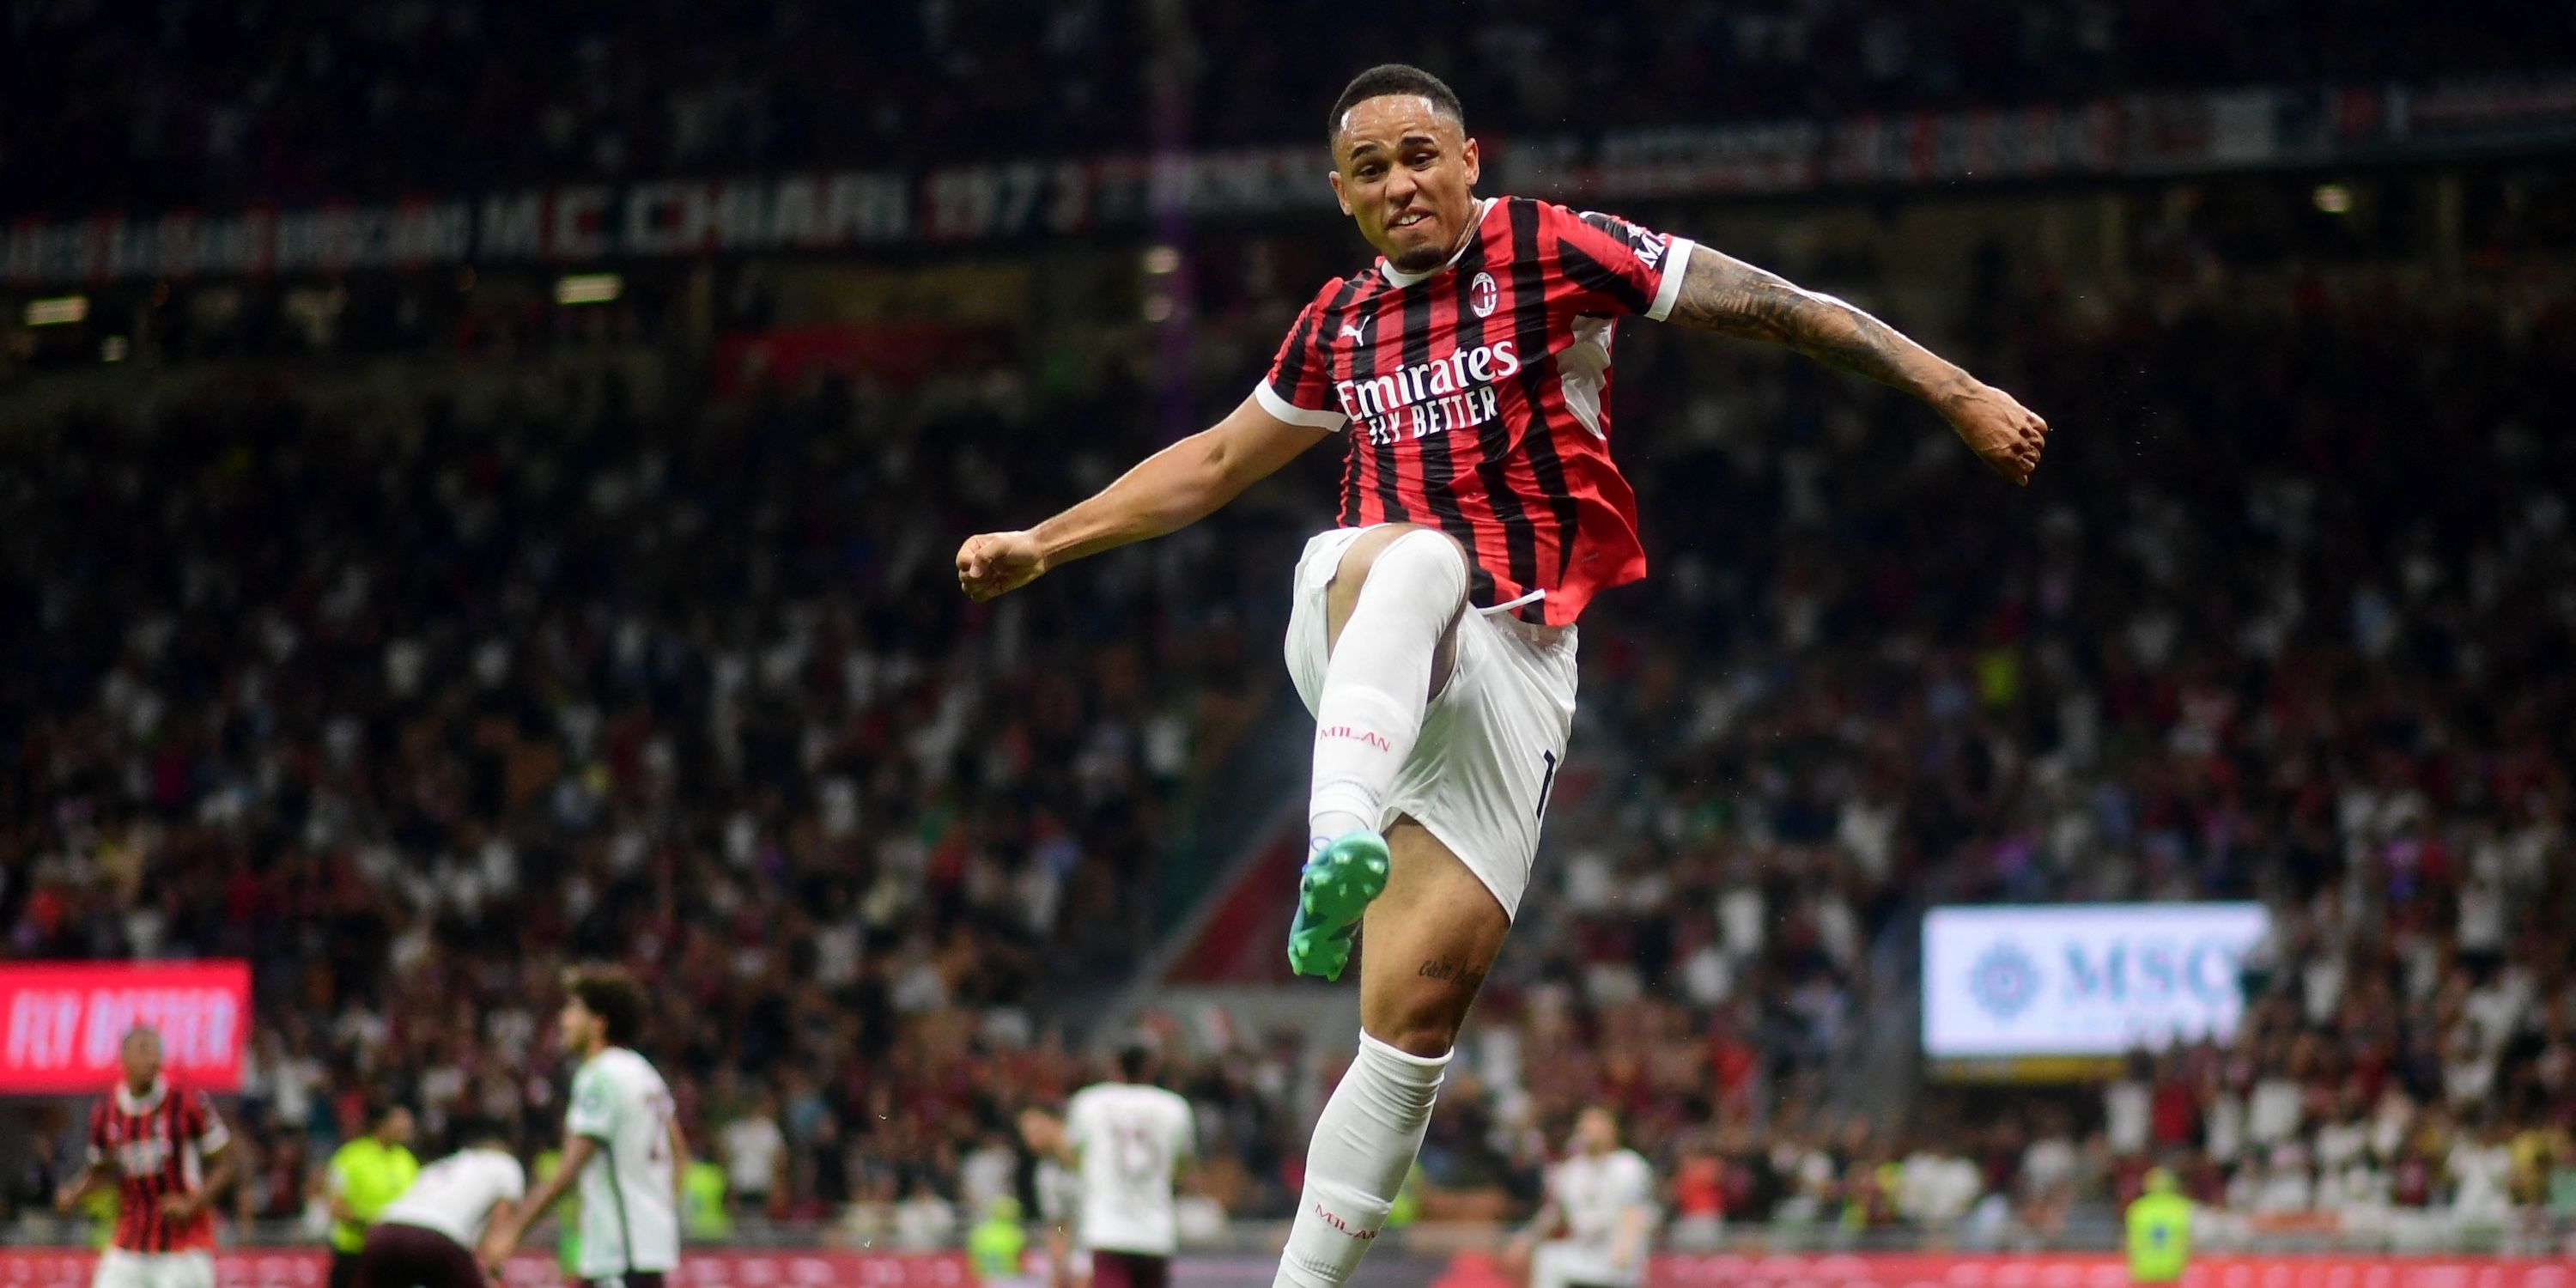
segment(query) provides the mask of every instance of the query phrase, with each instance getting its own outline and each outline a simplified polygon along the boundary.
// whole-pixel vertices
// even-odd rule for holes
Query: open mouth
[[[1417,211],[1405,214],[1390,222],[1388,228],[1393,229],[1406,228],[1425,221],[1429,218],[1428,212],[1422,211]]]

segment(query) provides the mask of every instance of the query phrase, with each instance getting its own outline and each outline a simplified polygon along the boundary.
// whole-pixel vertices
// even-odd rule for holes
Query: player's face
[[[149,1030],[138,1030],[125,1037],[120,1049],[120,1065],[129,1086],[139,1088],[147,1086],[158,1076],[161,1068],[161,1044],[157,1033]]]
[[[1336,144],[1332,184],[1342,210],[1353,217],[1365,238],[1400,272],[1428,272],[1447,261],[1465,234],[1474,205],[1472,190],[1481,172],[1476,142],[1465,137],[1460,123],[1439,112],[1428,99],[1415,95],[1386,95],[1358,102],[1344,114]]]
[[[1617,1147],[1617,1128],[1615,1122],[1606,1111],[1595,1108],[1584,1111],[1577,1120],[1576,1139],[1582,1151],[1588,1154],[1596,1155],[1608,1153]]]
[[[388,1113],[384,1126],[386,1140],[391,1144],[408,1145],[414,1137],[416,1125],[413,1115],[406,1108],[395,1108]]]
[[[559,1013],[559,1030],[562,1043],[567,1050],[584,1051],[590,1047],[601,1020],[576,997],[568,997]]]

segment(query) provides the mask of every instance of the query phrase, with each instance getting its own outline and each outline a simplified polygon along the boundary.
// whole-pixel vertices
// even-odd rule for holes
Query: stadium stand
[[[1959,1228],[1991,1243],[2045,1239],[2071,1203],[2121,1194],[2150,1159],[2187,1156],[2200,1194],[2240,1212],[2425,1213],[2496,1228],[2566,1216],[2576,1196],[2576,1001],[2570,1001],[2569,729],[2569,446],[2549,431],[2551,374],[2576,368],[2576,293],[2521,284],[2402,294],[2370,275],[2224,290],[2180,280],[2089,315],[2038,283],[1996,290],[1967,321],[2037,404],[2073,408],[2053,490],[1996,501],[1906,405],[1770,358],[1639,327],[1622,345],[1624,416],[1659,575],[1606,603],[1586,650],[1587,752],[1617,766],[1598,806],[1615,825],[1554,846],[1554,889],[1505,958],[1422,1162],[1426,1211],[1475,1215],[1527,1204],[1547,1129],[1588,1099],[1617,1104],[1659,1152],[1682,1242],[1729,1222]],[[532,1146],[553,1134],[546,1005],[553,967],[577,954],[625,958],[674,1003],[659,1019],[691,1132],[782,1178],[765,1210],[935,1243],[1017,1174],[1008,1111],[1067,1093],[1089,1069],[1039,1005],[1049,983],[1132,968],[1150,931],[1119,891],[1151,876],[1151,834],[1274,684],[1275,578],[1300,527],[1261,510],[986,611],[948,594],[944,534],[1054,496],[1062,462],[1014,449],[1057,422],[1100,427],[1074,470],[1105,468],[1152,439],[1148,399],[1049,394],[1000,367],[900,394],[827,382],[736,402],[540,385],[481,423],[434,402],[385,431],[271,391],[225,390],[127,419],[76,414],[3,442],[10,656],[0,918],[12,956],[245,955],[275,1008],[241,1110],[265,1164],[245,1210],[290,1219],[307,1203],[297,1178],[386,1088],[420,1104],[433,1140],[492,1123]],[[1872,945],[1923,901],[2261,897],[2284,915],[2245,1039],[2150,1055],[2095,1097],[1992,1113],[1937,1097],[1902,1128],[1850,1110],[1831,1085],[1892,978]],[[1276,1213],[1293,1195],[1301,1128],[1333,1073],[1292,1040],[1147,1014],[1207,1128],[1213,1199],[1235,1214]]]
[[[1921,108],[2020,106],[2157,90],[2276,81],[2307,87],[2496,74],[2576,65],[2576,36],[2549,6],[2493,2],[2432,7],[2388,2],[1980,3],[1931,9],[1876,0],[1785,3],[1456,4],[1191,6],[1132,0],[988,0],[867,6],[509,5],[472,0],[347,7],[295,2],[223,9],[165,0],[115,23],[94,2],[23,6],[11,20],[20,60],[0,122],[0,187],[20,213],[83,214],[98,206],[212,208],[237,202],[380,197],[526,183],[824,165],[906,167],[968,158],[1306,141],[1316,135],[1317,68],[1344,68],[1355,49],[1400,49],[1453,80],[1488,132],[1775,119]]]

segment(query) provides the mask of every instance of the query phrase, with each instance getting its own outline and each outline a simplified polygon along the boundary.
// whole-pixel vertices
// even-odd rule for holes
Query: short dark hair
[[[1463,131],[1465,123],[1462,103],[1452,89],[1432,73],[1408,64],[1388,63],[1370,68],[1353,79],[1335,101],[1327,125],[1327,144],[1338,141],[1344,116],[1356,104],[1372,98],[1393,95],[1417,96],[1427,99],[1435,109],[1457,121]]]
[[[626,971],[614,966],[591,965],[572,968],[565,975],[565,988],[605,1023],[607,1041],[612,1045],[631,1046],[641,1035],[647,1005],[644,991]]]
[[[1127,1045],[1118,1051],[1116,1061],[1123,1081],[1134,1083],[1143,1083],[1152,1071],[1154,1061],[1154,1051],[1142,1043]]]

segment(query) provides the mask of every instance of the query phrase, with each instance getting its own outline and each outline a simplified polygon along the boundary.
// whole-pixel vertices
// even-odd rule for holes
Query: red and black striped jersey
[[[120,1209],[112,1246],[122,1250],[153,1253],[213,1248],[214,1230],[212,1212],[204,1209],[185,1221],[168,1220],[162,1213],[162,1200],[170,1195],[194,1193],[204,1184],[204,1158],[226,1147],[229,1132],[202,1092],[174,1090],[161,1078],[147,1095],[136,1097],[121,1083],[92,1110],[89,1133],[90,1159],[115,1165],[120,1177]]]
[[[1665,318],[1678,294],[1692,245],[1610,217],[1517,197],[1485,200],[1473,231],[1449,264],[1425,274],[1401,274],[1381,258],[1370,272],[1329,282],[1302,313],[1254,397],[1281,421],[1349,433],[1339,520],[1344,527],[1403,521],[1440,527],[1472,555],[1471,602],[1484,609],[1512,603],[1526,620],[1571,624],[1596,592],[1645,575],[1632,491],[1610,458],[1610,354],[1616,320],[1629,315]]]

